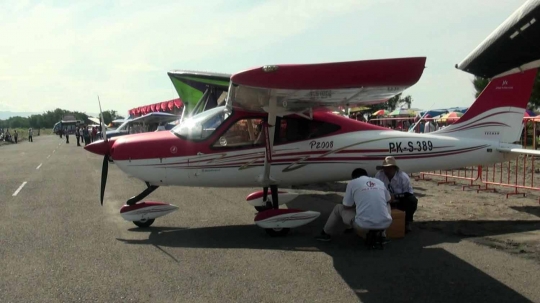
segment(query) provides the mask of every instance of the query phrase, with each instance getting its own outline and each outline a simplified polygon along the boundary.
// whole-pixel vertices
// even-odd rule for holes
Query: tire
[[[287,235],[290,230],[290,228],[280,228],[274,229],[268,228],[264,230],[266,231],[266,233],[270,235],[272,237],[283,237]]]
[[[259,212],[261,212],[272,209],[272,207],[264,206],[255,206],[254,208]]]
[[[149,227],[154,223],[155,219],[147,219],[149,220],[137,221],[133,221],[133,223],[137,226],[141,228],[145,228]]]

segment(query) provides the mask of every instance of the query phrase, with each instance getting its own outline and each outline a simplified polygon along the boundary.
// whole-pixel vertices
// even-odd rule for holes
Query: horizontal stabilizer
[[[498,151],[506,153],[522,154],[531,155],[540,156],[540,151],[536,150],[525,149],[521,148],[497,148]]]

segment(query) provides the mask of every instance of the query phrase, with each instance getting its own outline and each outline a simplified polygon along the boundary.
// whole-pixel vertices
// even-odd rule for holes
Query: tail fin
[[[441,130],[436,132],[436,134],[451,136],[494,140],[504,143],[511,143],[519,140],[522,129],[522,123],[526,107],[530,98],[535,79],[538,70],[534,68],[526,71],[512,74],[492,79],[473,104],[461,118],[455,123]]]

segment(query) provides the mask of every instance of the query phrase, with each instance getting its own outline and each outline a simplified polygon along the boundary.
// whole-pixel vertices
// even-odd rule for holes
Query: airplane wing
[[[497,148],[498,151],[508,153],[513,153],[531,155],[540,156],[540,151],[536,150],[532,150],[520,148]]]
[[[540,47],[540,15],[540,0],[529,0],[520,7],[497,28],[475,49],[461,62],[454,67],[484,78],[490,78],[520,71],[540,66],[540,60],[538,60],[538,50]]]
[[[403,91],[417,82],[422,74],[425,66],[426,57],[403,58],[330,63],[295,65],[269,65],[248,70],[232,75],[227,103],[252,111],[267,111],[271,97],[277,98],[278,112],[298,112],[317,107],[360,106],[385,102],[390,98]]]
[[[189,116],[208,109],[215,107],[222,95],[225,91],[225,96],[221,97],[224,99],[230,83],[230,74],[180,70],[169,71],[168,74],[180,98],[185,106],[185,111],[184,115]]]

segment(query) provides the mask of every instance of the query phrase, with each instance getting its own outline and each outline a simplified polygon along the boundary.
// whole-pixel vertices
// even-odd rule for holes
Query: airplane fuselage
[[[509,159],[510,155],[497,152],[498,142],[463,138],[459,139],[435,134],[421,134],[387,130],[364,130],[274,146],[272,161],[271,176],[278,181],[280,185],[296,185],[346,180],[350,179],[351,172],[356,168],[365,168],[371,176],[376,173],[376,168],[386,156],[395,156],[401,170],[410,173],[442,169],[450,169],[481,164],[498,163]],[[127,174],[155,185],[165,186],[170,185],[210,187],[251,187],[259,186],[258,179],[263,174],[265,153],[265,147],[209,153],[193,150],[193,154],[176,157],[140,159],[138,160],[115,160],[116,165]]]

